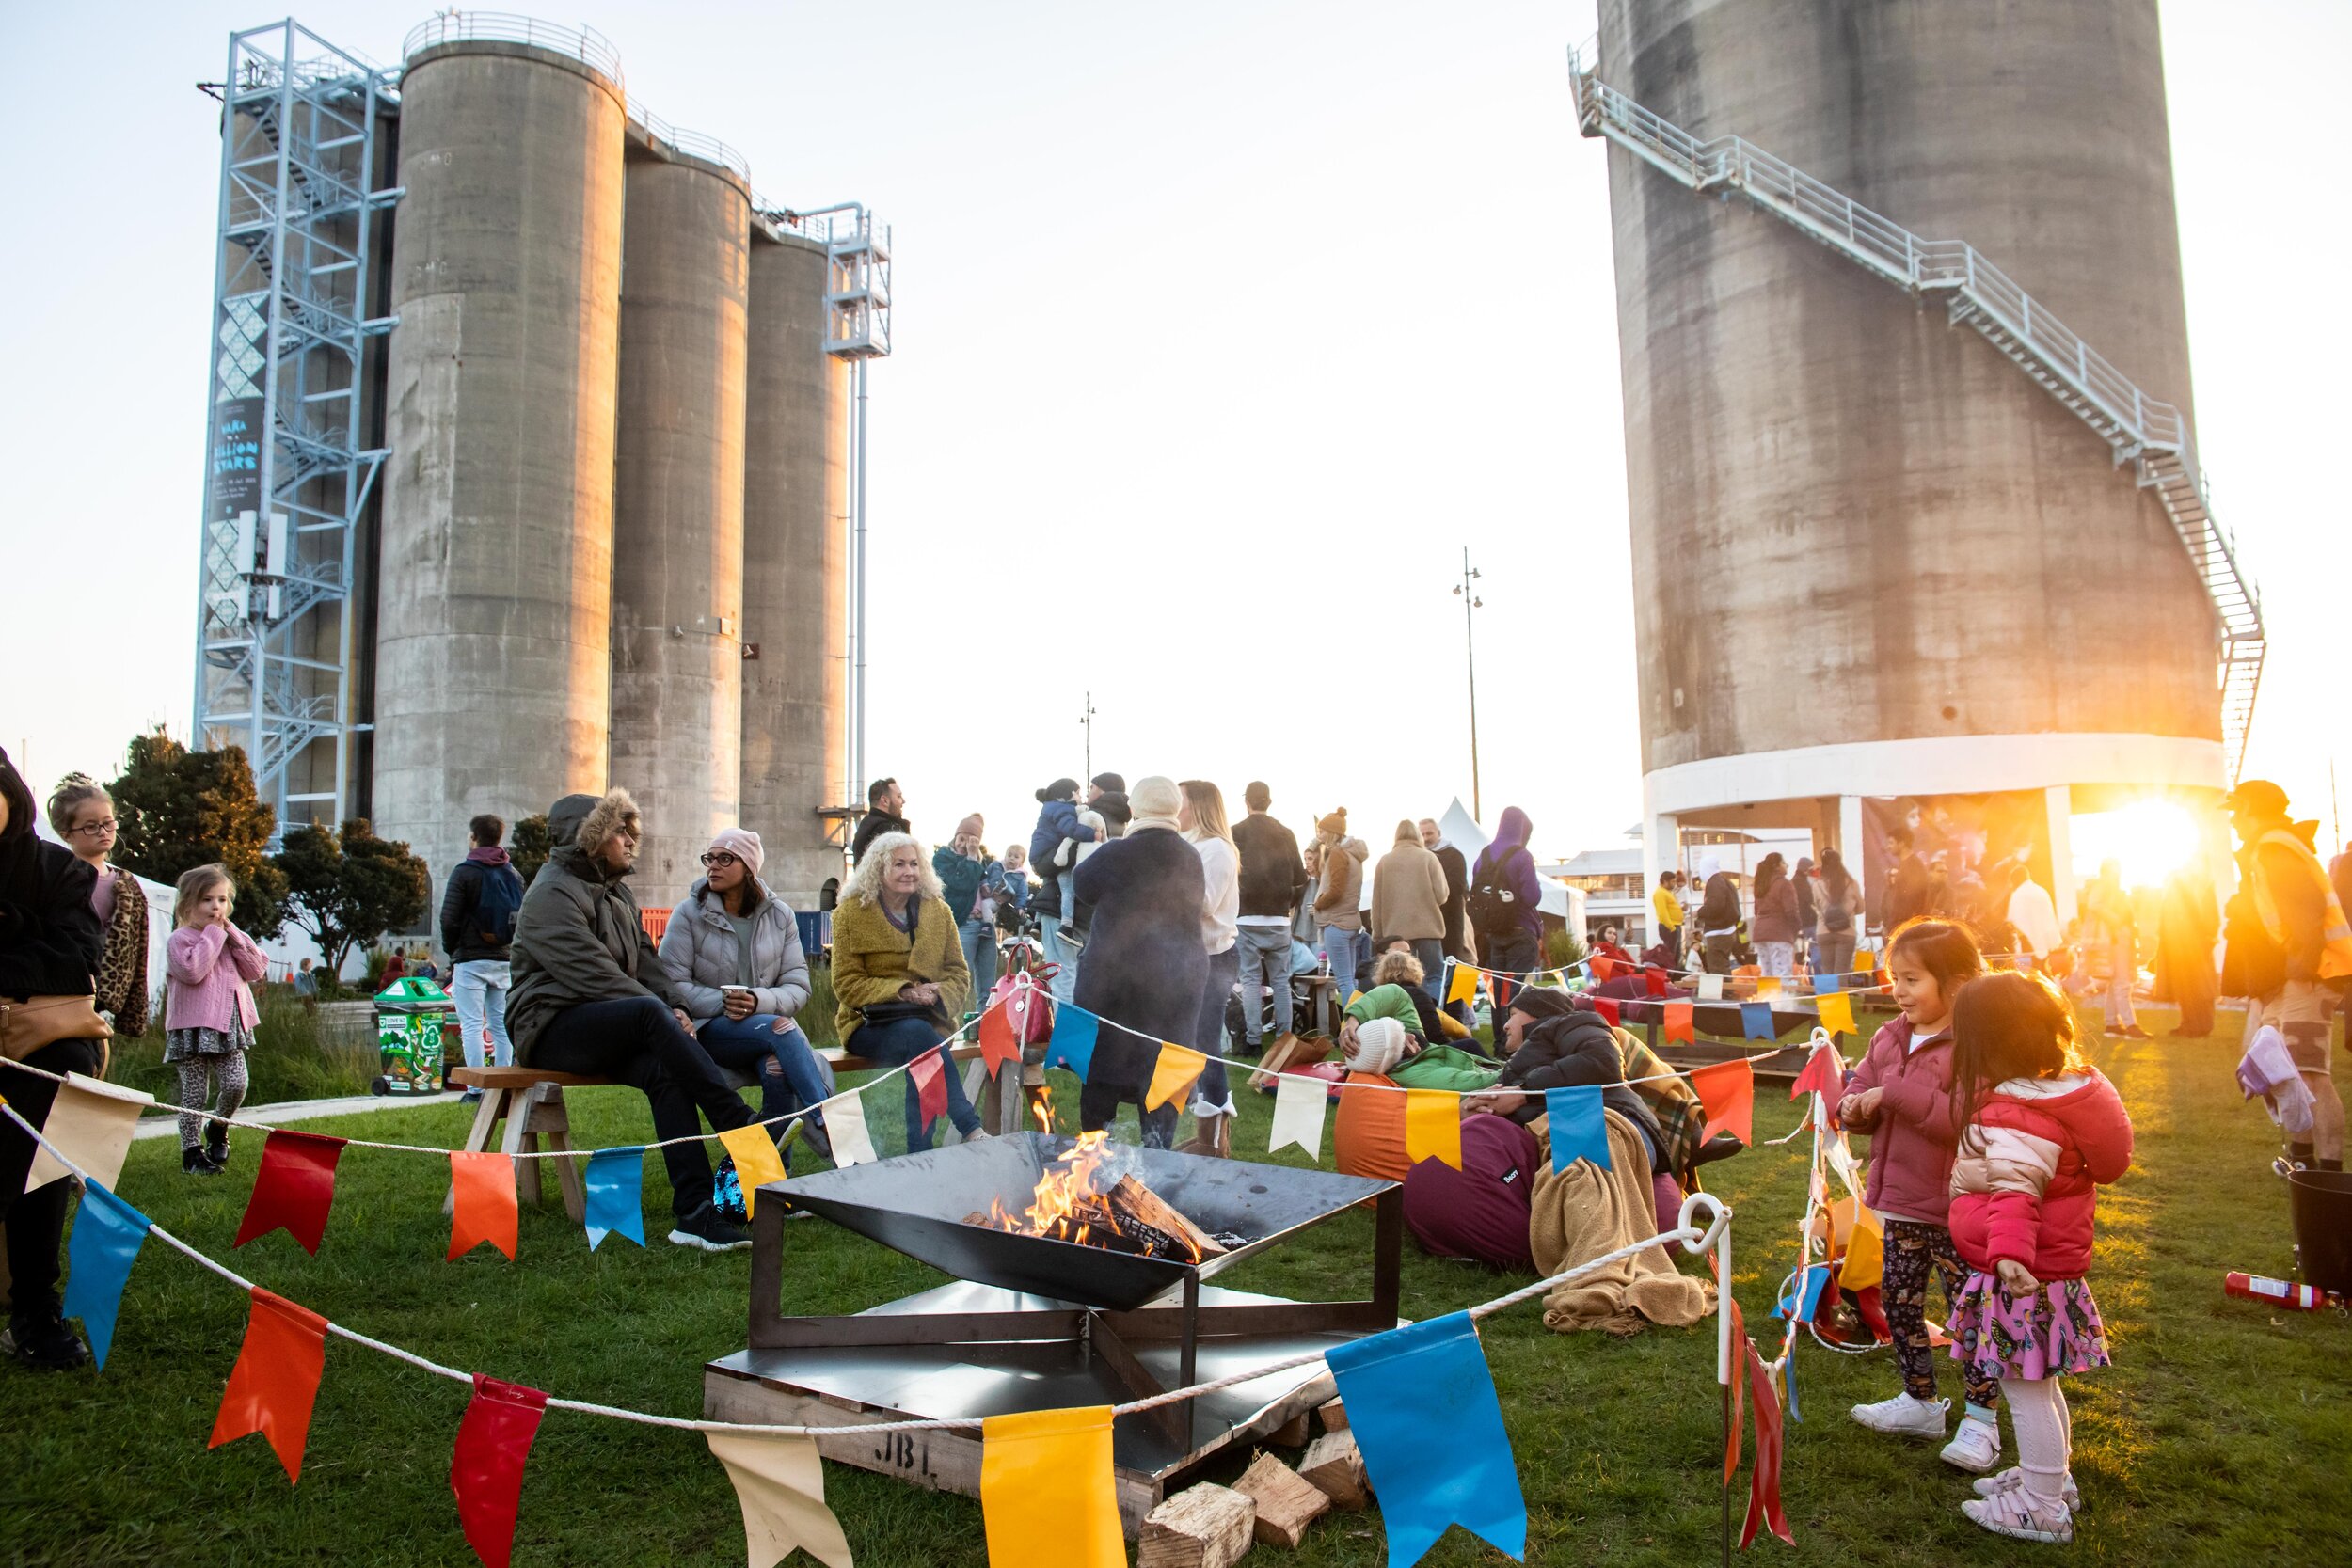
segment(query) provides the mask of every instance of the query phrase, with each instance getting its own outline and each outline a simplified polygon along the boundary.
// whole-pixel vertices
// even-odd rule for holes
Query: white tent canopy
[[[1478,857],[1492,841],[1492,836],[1470,814],[1458,798],[1454,798],[1438,822],[1443,838],[1463,853],[1467,867],[1474,867]],[[1568,887],[1556,879],[1538,875],[1541,912],[1573,923],[1575,913]]]

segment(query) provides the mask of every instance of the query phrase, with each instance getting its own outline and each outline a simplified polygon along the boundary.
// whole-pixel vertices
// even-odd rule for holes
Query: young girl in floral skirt
[[[179,878],[174,909],[175,927],[167,943],[168,984],[166,1015],[166,1063],[177,1067],[181,1088],[179,1128],[184,1173],[217,1176],[227,1165],[227,1124],[202,1116],[212,1081],[217,1082],[217,1117],[232,1117],[243,1102],[247,1082],[245,1060],[259,1017],[249,984],[263,977],[267,961],[252,940],[230,922],[236,889],[225,866],[214,864],[194,868]]]
[[[1998,1379],[2010,1405],[2020,1465],[1975,1482],[1979,1497],[1961,1505],[1969,1517],[1994,1533],[2041,1542],[2070,1543],[2078,1495],[2070,1472],[2071,1421],[2058,1379],[2110,1364],[2104,1324],[2086,1280],[2094,1236],[2095,1187],[2119,1180],[2130,1164],[2134,1133],[2112,1084],[2077,1055],[2074,1016],[2064,996],[2043,977],[1996,973],[1963,988],[1954,1007],[1954,1094],[1963,1129],[1951,1178],[1950,1231],[1970,1273],[1952,1316],[1953,1356],[1974,1372]]]

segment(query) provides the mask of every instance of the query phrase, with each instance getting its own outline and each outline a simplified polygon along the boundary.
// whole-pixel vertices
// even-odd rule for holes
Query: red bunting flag
[[[1814,1091],[1836,1097],[1842,1085],[1842,1074],[1839,1069],[1837,1053],[1829,1044],[1818,1045],[1792,1086],[1789,1098],[1793,1101]]]
[[[1743,1551],[1754,1542],[1760,1524],[1768,1524],[1772,1533],[1788,1544],[1794,1545],[1793,1533],[1781,1504],[1780,1484],[1783,1425],[1780,1405],[1772,1386],[1769,1372],[1752,1341],[1742,1338],[1756,1433],[1756,1458],[1751,1473],[1751,1490],[1740,1544]]]
[[[454,1260],[486,1240],[512,1260],[516,1253],[518,1222],[516,1180],[510,1157],[499,1151],[452,1151],[453,1193],[452,1234],[447,1259]]]
[[[1662,1005],[1664,1037],[1667,1041],[1694,1042],[1694,1005],[1689,1001],[1668,1001]]]
[[[1723,1131],[1730,1131],[1744,1144],[1753,1145],[1754,1074],[1751,1063],[1743,1058],[1696,1068],[1688,1074],[1708,1117],[1704,1134],[1708,1138]]]
[[[1596,1012],[1612,1027],[1620,1026],[1622,1014],[1621,1005],[1616,999],[1594,996],[1590,999]]]
[[[1019,1060],[1022,1047],[1012,1020],[1009,1000],[992,1006],[982,1014],[977,1031],[982,1058],[991,1075],[994,1075],[1003,1060]]]
[[[281,1227],[310,1254],[316,1255],[332,1203],[337,1165],[345,1139],[285,1130],[269,1132],[253,1189],[234,1243],[237,1248]]]
[[[1666,971],[1651,966],[1644,971],[1648,994],[1653,997],[1665,997],[1668,993],[1669,988]]]
[[[1604,982],[1613,977],[1617,969],[1616,961],[1605,956],[1594,956],[1589,961],[1593,977],[1596,981]]]
[[[933,1050],[925,1052],[910,1062],[908,1069],[917,1087],[919,1108],[924,1128],[928,1130],[946,1110],[946,1091],[940,1052]]]
[[[1724,1395],[1727,1412],[1723,1485],[1727,1492],[1735,1477],[1742,1453],[1745,1383],[1735,1366],[1730,1373]],[[1748,1343],[1743,1320],[1737,1303],[1726,1295],[1725,1300],[1733,1319],[1732,1342],[1742,1345]],[[1708,1260],[1712,1268],[1714,1255],[1709,1252]],[[1724,1290],[1719,1278],[1718,1290]]]
[[[215,1448],[256,1432],[265,1436],[293,1483],[298,1482],[313,1405],[322,1372],[326,1319],[257,1286],[251,1289],[251,1305],[245,1340],[230,1378],[208,1446]]]
[[[451,1480],[466,1538],[487,1568],[509,1568],[524,1466],[549,1397],[545,1392],[477,1374],[473,1377],[474,1392],[461,1420],[453,1450]]]

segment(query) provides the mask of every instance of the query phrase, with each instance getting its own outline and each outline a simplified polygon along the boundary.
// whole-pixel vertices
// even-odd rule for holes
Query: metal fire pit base
[[[933,1325],[962,1320],[1001,1337],[947,1343],[887,1343],[749,1349],[707,1364],[704,1412],[708,1418],[739,1422],[841,1426],[913,1418],[955,1418],[1132,1402],[1139,1386],[1182,1386],[1185,1344],[1132,1323],[1124,1336],[1109,1325],[1176,1308],[1159,1307],[1130,1314],[1094,1312],[1049,1298],[960,1281],[829,1323],[852,1324],[910,1314]],[[1328,1371],[1308,1365],[1155,1411],[1116,1418],[1112,1429],[1116,1489],[1123,1528],[1134,1538],[1145,1515],[1203,1463],[1233,1444],[1263,1437],[1335,1395]],[[1371,1304],[1302,1304],[1210,1286],[1196,1287],[1202,1334],[1192,1343],[1193,1381],[1207,1381],[1299,1354],[1318,1353],[1398,1323],[1391,1299],[1388,1321],[1375,1326],[1362,1313]],[[923,1431],[816,1439],[823,1457],[930,1488],[978,1497],[982,1443],[977,1432]],[[1021,1319],[1034,1314],[1036,1338],[1025,1338]],[[1265,1332],[1219,1332],[1247,1323],[1266,1325]]]

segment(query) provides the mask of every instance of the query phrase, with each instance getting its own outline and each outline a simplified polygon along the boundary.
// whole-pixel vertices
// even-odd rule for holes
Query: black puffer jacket
[[[68,849],[38,838],[32,792],[5,753],[0,751],[0,794],[7,798],[8,825],[0,833],[0,993],[19,1000],[36,995],[86,995],[94,993],[94,977],[103,955],[103,930],[91,905],[96,874]]]
[[[1541,1020],[1530,1026],[1520,1049],[1506,1059],[1498,1087],[1517,1087],[1536,1095],[1552,1088],[1602,1085],[1604,1105],[1627,1117],[1640,1130],[1648,1148],[1653,1170],[1664,1169],[1663,1134],[1652,1111],[1634,1092],[1620,1082],[1625,1075],[1620,1053],[1610,1026],[1596,1013],[1576,1012]],[[1545,1113],[1541,1101],[1523,1108],[1528,1119]]]

